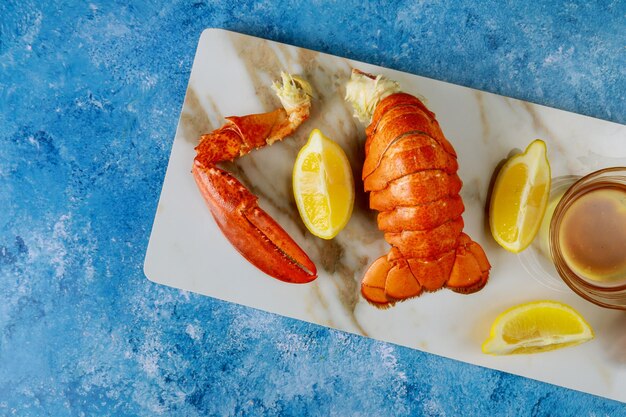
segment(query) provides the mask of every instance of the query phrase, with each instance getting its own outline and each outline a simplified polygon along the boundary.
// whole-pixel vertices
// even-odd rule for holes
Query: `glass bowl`
[[[552,216],[549,231],[549,250],[556,269],[563,281],[576,293],[587,300],[603,307],[617,309],[626,310],[626,271],[616,279],[606,282],[596,279],[591,279],[582,272],[580,268],[571,266],[568,262],[563,249],[561,239],[561,228],[566,213],[579,198],[592,191],[607,188],[618,189],[626,194],[626,167],[615,167],[600,170],[584,176],[574,183],[565,193],[557,205]],[[626,248],[623,248],[624,254],[626,260]],[[626,230],[626,222],[623,226]],[[623,225],[619,222],[618,227]]]

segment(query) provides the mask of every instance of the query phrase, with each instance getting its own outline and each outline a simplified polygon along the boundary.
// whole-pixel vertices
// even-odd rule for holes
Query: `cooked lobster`
[[[231,161],[254,150],[291,135],[309,116],[312,90],[309,84],[300,78],[282,73],[282,85],[275,82],[273,86],[284,108],[280,108],[268,113],[226,118],[226,124],[213,132],[201,136],[199,145],[195,148],[197,153],[192,166],[192,173],[199,189],[217,224],[225,236],[238,251],[251,263],[267,274],[280,280],[293,283],[305,283],[313,280],[317,277],[316,267],[307,255],[278,223],[257,205],[258,198],[228,172],[215,165],[222,161]]]
[[[434,114],[416,97],[399,91],[398,84],[381,76],[376,77],[354,69],[347,87],[346,98],[354,107],[356,116],[362,121],[369,124],[366,129],[365,158],[362,174],[365,191],[370,192],[370,208],[379,211],[377,222],[391,248],[388,254],[380,257],[367,270],[361,284],[361,292],[365,299],[378,306],[387,306],[395,302],[418,296],[424,291],[434,291],[444,287],[463,293],[471,293],[480,290],[488,281],[490,264],[481,246],[462,232],[464,225],[462,215],[464,207],[460,192],[463,183],[457,174],[458,167],[456,151],[443,134]]]

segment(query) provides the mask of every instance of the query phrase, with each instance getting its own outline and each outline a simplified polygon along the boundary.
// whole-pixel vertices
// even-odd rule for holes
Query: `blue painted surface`
[[[532,6],[513,1],[504,6],[464,0],[447,5],[442,2],[307,1],[243,2],[235,7],[229,2],[136,1],[39,4],[33,1],[0,2],[0,415],[117,415],[410,415],[613,416],[626,415],[624,404],[386,344],[156,285],[145,279],[141,267],[198,38],[204,27],[224,28],[323,51],[622,123],[626,122],[625,1],[535,2]]]

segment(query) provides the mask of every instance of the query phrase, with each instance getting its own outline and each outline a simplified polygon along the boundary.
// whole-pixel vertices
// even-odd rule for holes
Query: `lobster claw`
[[[213,165],[208,167],[196,158],[193,165],[192,172],[198,186],[216,222],[225,236],[242,256],[265,273],[280,280],[292,283],[308,283],[317,277],[316,267],[307,255],[292,239],[279,224],[258,206],[257,197],[252,194],[235,178],[227,172]]]

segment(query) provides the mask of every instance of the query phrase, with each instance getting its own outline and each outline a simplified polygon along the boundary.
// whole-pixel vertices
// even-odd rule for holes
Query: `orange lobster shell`
[[[386,306],[400,300],[418,296],[424,291],[434,291],[444,287],[463,293],[470,293],[482,289],[489,277],[490,264],[481,246],[462,232],[464,205],[459,193],[463,183],[457,174],[458,166],[456,152],[444,135],[435,117],[417,97],[404,93],[394,93],[381,100],[376,107],[370,124],[366,130],[365,158],[362,175],[365,191],[370,192],[370,208],[379,211],[378,226],[384,233],[385,239],[392,247],[388,254],[377,259],[370,267],[363,278],[361,292],[368,301],[379,306]]]
[[[266,274],[285,282],[302,284],[317,279],[317,267],[286,231],[268,214],[258,206],[258,198],[230,173],[218,166],[220,162],[231,161],[252,151],[288,137],[309,117],[310,101],[286,91],[285,86],[298,87],[304,95],[311,88],[304,80],[282,73],[283,87],[276,87],[284,107],[266,113],[227,117],[224,126],[200,137],[200,144],[195,148],[197,153],[193,162],[192,173],[199,190],[216,222],[224,235],[241,255]],[[288,95],[286,102],[281,95]]]

